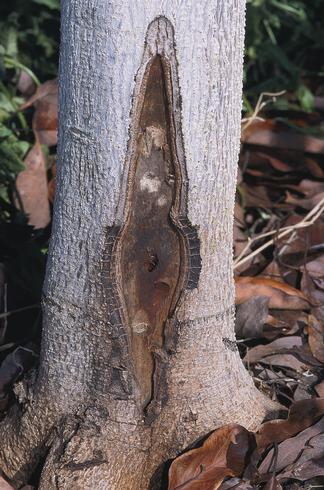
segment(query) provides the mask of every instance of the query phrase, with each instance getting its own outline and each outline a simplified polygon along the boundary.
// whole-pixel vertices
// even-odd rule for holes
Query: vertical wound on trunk
[[[150,61],[144,75],[140,92],[141,100],[137,114],[133,115],[137,120],[137,125],[133,135],[134,141],[129,173],[126,209],[126,220],[118,238],[118,263],[119,289],[122,294],[123,318],[126,328],[134,368],[139,404],[145,410],[158,396],[161,366],[159,366],[160,360],[165,357],[164,345],[165,339],[164,327],[173,314],[181,293],[185,287],[191,288],[197,285],[200,267],[199,242],[196,232],[180,210],[181,194],[183,187],[183,175],[176,153],[176,138],[172,110],[172,88],[168,63],[159,55],[155,55]],[[168,327],[168,336],[172,333]]]
[[[134,168],[130,183],[129,196],[130,203],[128,218],[122,238],[121,253],[121,266],[123,293],[127,311],[128,323],[134,365],[141,392],[141,402],[144,407],[150,400],[152,395],[152,378],[154,370],[154,358],[151,352],[163,346],[163,328],[174,302],[174,296],[180,276],[181,260],[181,247],[179,234],[170,217],[170,213],[177,196],[177,178],[171,151],[170,138],[170,119],[162,61],[157,55],[151,63],[148,70],[136,144]]]

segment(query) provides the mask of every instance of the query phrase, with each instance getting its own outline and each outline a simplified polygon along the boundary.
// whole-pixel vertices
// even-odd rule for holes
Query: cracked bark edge
[[[115,365],[112,365],[112,374],[110,390],[111,394],[114,394],[125,399],[131,398],[134,392],[135,388],[132,377],[128,373],[132,367],[129,362],[129,351],[127,339],[125,332],[125,321],[123,299],[122,293],[120,290],[115,263],[118,244],[120,237],[121,226],[107,227],[105,241],[105,251],[101,263],[101,279],[103,286],[103,292],[107,315],[107,327],[111,330],[112,348],[115,354],[120,353],[120,358]]]

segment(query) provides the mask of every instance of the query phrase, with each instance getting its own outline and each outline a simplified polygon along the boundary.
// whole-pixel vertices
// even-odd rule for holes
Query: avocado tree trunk
[[[60,75],[59,165],[52,234],[43,299],[44,320],[40,365],[36,381],[22,382],[16,389],[20,402],[1,424],[3,439],[0,450],[0,465],[7,476],[18,485],[26,481],[37,465],[42,467],[39,489],[130,489],[159,488],[165,462],[209,432],[224,423],[235,422],[254,428],[265,414],[266,404],[242,365],[236,346],[234,331],[234,293],[232,263],[232,231],[237,159],[239,149],[245,0],[148,0],[63,0]]]

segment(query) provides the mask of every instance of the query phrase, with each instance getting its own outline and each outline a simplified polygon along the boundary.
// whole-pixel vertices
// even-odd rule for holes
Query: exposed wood
[[[174,297],[180,275],[181,263],[181,239],[171,219],[170,213],[179,191],[171,150],[170,139],[170,126],[162,62],[160,57],[156,56],[149,65],[144,97],[140,118],[133,166],[130,170],[129,211],[126,225],[121,237],[121,251],[119,260],[122,278],[120,283],[127,311],[127,321],[137,382],[140,386],[141,396],[141,404],[144,408],[152,398],[154,366],[154,350],[162,348],[164,325],[178,299]]]
[[[173,117],[172,86],[178,81],[171,79],[170,69],[167,61],[158,55],[150,60],[143,78],[141,89],[143,100],[138,119],[138,127],[134,128],[135,148],[130,167],[128,181],[127,220],[119,236],[117,274],[120,270],[119,286],[126,307],[123,316],[127,327],[141,406],[145,409],[154,396],[154,383],[158,381],[154,375],[159,361],[155,354],[163,348],[165,335],[164,326],[173,314],[181,293],[188,283],[189,269],[196,273],[196,287],[201,264],[199,253],[199,241],[185,216],[181,217],[183,222],[187,222],[187,233],[182,232],[185,228],[179,221],[181,197],[184,202],[186,197],[179,195],[187,189],[181,185],[185,177],[180,171],[186,166],[184,161],[180,167],[176,150],[176,137]],[[196,239],[195,263],[187,261],[190,255],[187,236],[191,233]],[[175,334],[169,328],[168,337]],[[133,117],[137,120],[136,112]]]

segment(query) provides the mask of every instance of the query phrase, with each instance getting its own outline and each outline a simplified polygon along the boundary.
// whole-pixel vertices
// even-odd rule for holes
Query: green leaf
[[[6,54],[14,58],[16,58],[18,53],[17,36],[17,31],[15,27],[11,26],[10,26],[7,31],[6,40],[6,47],[5,45],[6,50]]]
[[[29,142],[18,140],[14,135],[10,135],[10,136],[0,143],[0,151],[1,171],[11,174],[12,173],[16,175],[17,174],[24,169],[23,159],[30,146]]]
[[[12,135],[12,132],[9,128],[2,124],[0,124],[0,139],[3,139]]]
[[[304,85],[300,85],[296,91],[296,95],[301,105],[304,110],[309,112],[313,110],[314,110],[314,96],[310,90]]]
[[[42,5],[44,5],[51,9],[55,10],[59,10],[60,8],[60,4],[59,0],[33,0],[33,2]]]
[[[6,112],[10,113],[15,111],[15,107],[12,101],[7,95],[2,92],[0,92],[0,109],[1,109]]]

